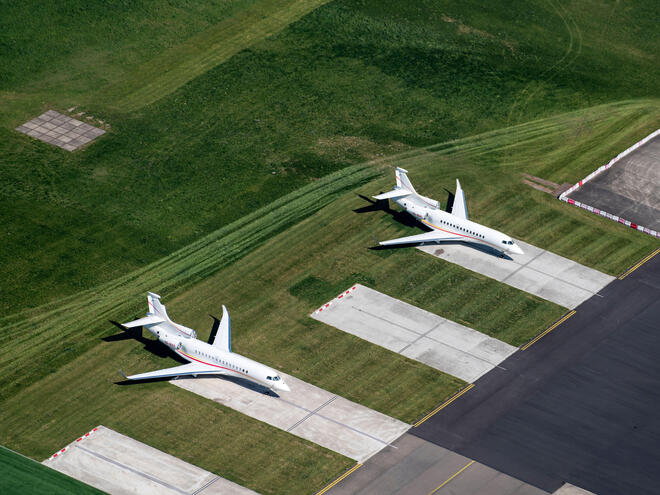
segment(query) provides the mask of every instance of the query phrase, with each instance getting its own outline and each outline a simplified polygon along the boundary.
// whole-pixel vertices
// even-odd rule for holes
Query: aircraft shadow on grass
[[[371,204],[367,206],[355,209],[352,211],[359,214],[378,211],[384,212],[390,215],[398,223],[407,227],[416,227],[426,231],[431,231],[432,229],[417,220],[405,211],[395,210],[390,207],[389,200],[376,200],[363,195],[359,194],[360,198]],[[369,247],[368,249],[373,251],[402,249],[416,246],[435,245],[439,246],[446,245],[459,245],[482,252],[489,255],[511,261],[514,260],[509,255],[489,246],[484,244],[472,243],[457,241],[439,241],[435,242],[422,242],[415,244],[407,244],[383,246],[379,245]],[[448,193],[447,208],[444,210],[450,212],[454,201],[454,195],[450,190],[444,189]]]

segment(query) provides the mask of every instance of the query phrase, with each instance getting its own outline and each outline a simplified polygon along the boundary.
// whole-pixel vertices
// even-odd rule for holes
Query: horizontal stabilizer
[[[414,193],[402,188],[398,188],[391,191],[373,197],[377,200],[391,199],[395,199],[404,197],[409,196]]]
[[[174,367],[135,375],[125,376],[122,371],[121,373],[123,377],[129,380],[141,380],[163,378],[182,376],[187,376],[211,374],[217,374],[215,375],[225,374],[226,372],[221,368],[199,363],[190,363],[188,364]]]
[[[165,322],[166,320],[158,316],[151,315],[146,317],[126,323],[121,325],[127,328],[143,327],[156,324]]]
[[[435,230],[430,232],[386,241],[378,243],[382,246],[385,246],[407,244],[411,244],[427,242],[435,242],[457,240],[463,240],[461,236],[438,230]]]

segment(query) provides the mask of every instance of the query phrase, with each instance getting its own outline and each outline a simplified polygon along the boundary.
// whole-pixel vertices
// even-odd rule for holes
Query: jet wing
[[[130,376],[125,376],[123,372],[120,373],[128,380],[139,380],[163,378],[169,377],[184,376],[210,374],[225,374],[224,370],[220,368],[200,363],[190,363],[188,364],[174,367]]]
[[[405,244],[409,244],[427,242],[432,242],[456,240],[462,240],[463,237],[440,230],[435,230],[421,234],[380,242],[379,244],[383,246]]]
[[[464,193],[461,187],[458,178],[456,181],[456,191],[453,204],[451,213],[456,216],[464,219],[468,219],[467,209],[465,199]]]

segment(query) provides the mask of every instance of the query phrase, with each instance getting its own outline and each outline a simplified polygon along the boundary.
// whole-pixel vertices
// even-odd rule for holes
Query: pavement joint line
[[[522,268],[526,268],[549,277],[562,283],[569,285],[578,289],[583,290],[593,295],[598,294],[584,287],[577,285],[573,283],[550,274],[536,268],[526,266],[530,263],[542,255],[550,252],[546,250],[541,250],[543,251],[523,265],[521,265],[515,270],[499,281],[503,283],[509,278],[519,272]]]
[[[362,466],[362,464],[358,463],[350,469],[336,479],[324,488],[316,493],[315,495],[321,495],[325,493],[343,480],[351,474]]]
[[[413,427],[417,427],[419,426],[434,415],[443,409],[448,406],[454,401],[470,390],[475,386],[472,382],[470,384],[455,394],[435,409],[429,413],[417,422],[413,424]]]
[[[350,306],[357,311],[368,315],[374,318],[385,322],[391,325],[394,325],[422,337],[426,334],[421,333],[399,324],[392,322],[387,319],[371,313],[367,311],[355,306]]]
[[[335,395],[332,397],[324,403],[315,409],[309,412],[308,414],[288,428],[287,431],[288,432],[292,431],[294,429],[307,419],[315,414],[321,409],[327,405],[335,400],[335,399],[339,396]]]
[[[409,343],[396,352],[401,353],[405,350],[412,345],[416,343],[423,338],[428,336],[429,333],[439,327],[443,322],[438,322],[437,324],[433,326],[428,330],[424,333],[419,335],[415,340]]]
[[[469,462],[441,484],[428,494],[428,495],[432,495],[434,494],[443,487],[449,483],[476,462],[475,460],[472,460]]]
[[[419,336],[416,339],[405,346],[400,350],[396,352],[400,354],[407,348],[421,339],[426,338],[434,342],[445,346],[455,350],[461,353],[472,357],[478,360],[486,363],[492,366],[497,366],[497,363],[493,363],[483,358],[481,358],[469,352],[446,343],[427,336],[430,332],[445,322],[443,321],[439,322],[424,333],[419,333],[402,325],[390,321],[384,318],[382,318],[367,311],[354,306],[350,306],[355,310],[377,319],[411,332]],[[442,319],[451,322],[452,321],[444,318]]]
[[[572,310],[561,318],[549,327],[526,344],[521,347],[521,350],[526,350],[543,337],[549,333],[576,313],[576,310]]]
[[[391,446],[393,448],[397,448],[397,447],[385,441],[378,438],[367,433],[350,426],[346,424],[323,415],[316,412],[321,408],[317,408],[314,412],[308,409],[285,399],[280,398],[278,399],[295,407],[311,413],[306,416],[303,420],[298,422],[295,426],[299,426],[303,421],[309,418],[314,415],[343,427],[368,438],[387,446]],[[290,432],[294,429],[293,428],[286,430]],[[335,396],[332,400],[337,398],[340,396]],[[321,407],[324,407],[329,401]]]
[[[502,279],[500,282],[504,283],[506,280],[514,275],[523,268],[530,264],[533,261],[543,254],[546,250],[542,250],[539,253],[525,263],[523,264],[517,263],[515,263],[519,265],[519,267]]]
[[[207,488],[222,478],[220,476],[216,476],[216,477],[204,485],[200,488],[193,492],[192,491],[192,495],[196,495],[200,493]]]
[[[451,348],[476,359],[483,362],[488,364],[493,367],[498,366],[498,363],[494,363],[489,361],[488,360],[475,355],[469,352],[450,345],[446,343],[439,341],[427,336],[425,337],[421,337],[445,346]]]
[[[75,445],[75,447],[84,451],[98,458],[143,477],[159,484],[165,487],[173,490],[184,495],[188,495],[188,493],[157,478],[132,468],[126,465],[86,448],[79,445]]]
[[[644,264],[660,253],[660,248],[658,248],[652,252],[630,268],[628,270],[618,277],[619,280],[623,280],[625,278]]]

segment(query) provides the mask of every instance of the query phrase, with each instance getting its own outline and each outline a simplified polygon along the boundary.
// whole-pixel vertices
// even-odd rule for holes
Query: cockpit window
[[[280,379],[280,377],[278,376],[274,376],[273,379],[273,381],[279,381]]]
[[[513,241],[511,240],[509,240],[507,244],[512,245],[513,245]]]
[[[271,376],[267,376],[266,379],[268,380],[272,380],[272,377]]]

